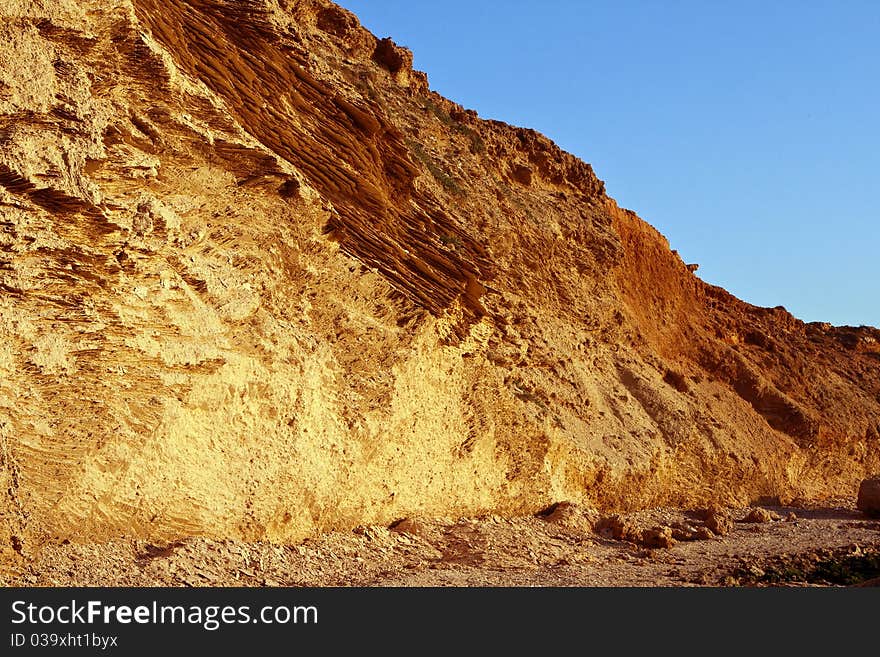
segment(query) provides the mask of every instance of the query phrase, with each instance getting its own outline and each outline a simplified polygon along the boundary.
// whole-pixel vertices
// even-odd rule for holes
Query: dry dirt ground
[[[328,534],[296,545],[193,539],[157,546],[140,541],[119,541],[94,545],[75,544],[47,545],[30,558],[26,568],[6,582],[10,585],[83,586],[539,586],[821,586],[878,585],[880,576],[880,520],[867,517],[847,505],[824,508],[762,507],[767,513],[753,509],[730,510],[731,528],[721,537],[708,530],[702,512],[659,508],[623,516],[602,516],[576,506],[565,506],[545,515],[507,519],[492,516],[472,519],[408,519],[391,527],[359,527],[354,532]],[[672,533],[695,540],[673,540],[671,547],[650,547],[652,539]],[[617,540],[623,526],[632,540]],[[763,516],[764,522],[746,522],[748,516]],[[644,539],[633,538],[641,530]]]

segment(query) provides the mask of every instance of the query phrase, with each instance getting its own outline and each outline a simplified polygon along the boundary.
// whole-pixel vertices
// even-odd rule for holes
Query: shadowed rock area
[[[0,5],[0,558],[4,572],[18,572],[46,547],[131,540],[160,545],[195,539],[288,544],[325,532],[391,524],[405,517],[523,516],[567,501],[613,514],[661,506],[691,507],[854,498],[862,479],[880,471],[880,330],[801,323],[783,308],[756,308],[699,279],[655,229],[608,197],[592,168],[533,131],[486,120],[431,91],[408,50],[367,32],[352,14],[324,0],[7,0]]]

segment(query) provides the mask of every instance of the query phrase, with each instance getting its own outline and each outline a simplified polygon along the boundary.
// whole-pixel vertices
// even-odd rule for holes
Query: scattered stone
[[[766,524],[780,519],[779,515],[766,509],[759,507],[757,507],[750,510],[749,514],[744,518],[743,522],[757,524]]]
[[[696,536],[695,540],[710,540],[715,538],[715,533],[711,529],[706,526],[702,526],[697,528],[696,529]]]
[[[634,542],[639,542],[641,538],[641,531],[632,523],[618,514],[610,515],[600,519],[596,524],[596,532],[603,536],[616,540],[620,540]]]
[[[639,543],[647,547],[654,548],[672,548],[677,542],[673,536],[673,529],[668,526],[660,526],[642,531]]]
[[[857,508],[867,515],[874,517],[880,517],[880,474],[862,481],[859,490],[857,502]]]
[[[675,523],[671,526],[672,530],[672,537],[678,541],[693,541],[701,539],[700,531],[696,528],[687,523]],[[711,531],[708,536],[712,536]],[[702,526],[700,529],[705,530]]]
[[[692,583],[703,586],[709,586],[713,584],[713,579],[709,574],[704,572],[698,575],[692,579]]]
[[[678,542],[673,535],[674,531],[672,527],[664,525],[646,529],[639,527],[629,520],[616,514],[601,519],[596,523],[595,531],[603,536],[617,540],[626,541],[647,548],[668,548],[673,546]]]
[[[716,505],[711,505],[704,513],[704,523],[707,528],[716,535],[723,536],[729,533],[733,527],[733,518],[728,510]]]
[[[761,578],[766,574],[764,569],[756,565],[753,564],[746,567],[746,572],[753,577],[757,578]]]

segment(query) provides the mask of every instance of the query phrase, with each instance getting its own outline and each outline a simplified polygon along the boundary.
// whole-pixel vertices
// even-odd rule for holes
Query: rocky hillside
[[[866,472],[880,470],[880,330],[801,323],[783,309],[755,308],[700,280],[652,227],[611,200],[591,168],[533,131],[487,120],[432,92],[409,51],[365,31],[353,15],[324,0],[3,0],[0,9],[0,464],[3,559],[10,563],[48,543],[134,538],[159,541],[191,536],[286,542],[324,531],[415,515],[527,514],[564,500],[620,511],[662,504],[745,503],[763,498],[816,500],[854,492]]]

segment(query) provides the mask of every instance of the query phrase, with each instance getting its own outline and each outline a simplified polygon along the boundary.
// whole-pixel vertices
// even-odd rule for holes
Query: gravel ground
[[[821,586],[861,584],[880,577],[880,522],[845,506],[826,508],[767,507],[723,510],[731,522],[721,536],[707,529],[703,511],[658,509],[618,516],[606,516],[571,505],[564,505],[545,515],[519,518],[407,519],[391,527],[360,527],[351,532],[329,534],[293,546],[193,538],[166,545],[154,545],[131,539],[105,543],[48,545],[33,555],[23,546],[21,567],[6,577],[6,585],[19,586],[587,586],[613,587],[782,585]]]

